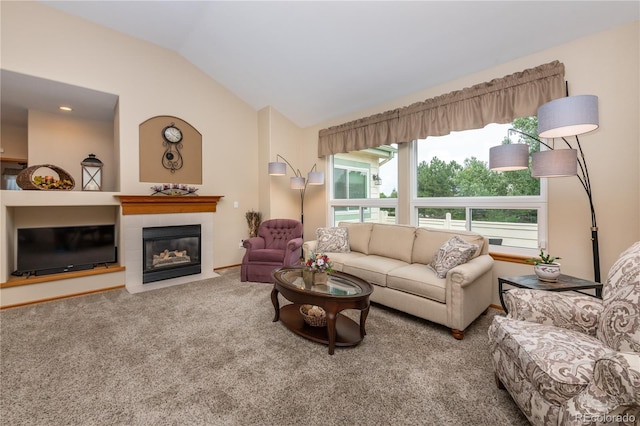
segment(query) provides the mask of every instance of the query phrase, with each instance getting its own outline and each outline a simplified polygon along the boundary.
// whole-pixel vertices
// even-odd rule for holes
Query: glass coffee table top
[[[283,283],[302,290],[310,292],[334,296],[351,296],[361,294],[364,290],[353,281],[347,278],[342,277],[337,274],[329,274],[326,284],[315,284],[305,286],[302,269],[286,269],[281,271],[279,277]]]
[[[373,291],[373,286],[364,280],[350,274],[336,271],[329,274],[326,278],[326,282],[316,275],[316,283],[312,284],[310,274],[301,267],[282,267],[273,271],[274,285],[271,295],[271,300],[274,307],[274,322],[281,321],[283,325],[296,334],[319,343],[328,344],[329,354],[333,354],[335,347],[355,346],[361,342],[366,334],[365,325],[370,305],[369,297]],[[322,326],[315,326],[307,322],[303,316],[300,307],[305,304],[320,306],[326,313],[326,324]],[[358,324],[354,319],[342,314],[342,310],[360,310],[360,320]],[[291,302],[280,306],[280,296]]]

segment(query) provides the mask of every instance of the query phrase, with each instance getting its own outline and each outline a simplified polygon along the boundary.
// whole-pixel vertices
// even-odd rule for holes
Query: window
[[[491,244],[518,249],[537,249],[539,241],[546,239],[546,194],[540,180],[532,177],[529,170],[506,172],[491,171],[488,167],[488,157],[490,148],[497,145],[507,137],[508,129],[515,128],[529,134],[536,135],[537,117],[526,117],[507,124],[490,124],[484,128],[452,133],[441,137],[430,137],[424,140],[414,141],[415,172],[412,203],[413,216],[418,226],[423,226],[452,229],[465,229],[477,232],[489,238]],[[523,136],[517,136],[522,140],[512,142],[528,143],[532,152],[539,149],[537,142]]]
[[[392,223],[396,223],[397,191],[397,146],[382,146],[377,148],[336,155],[332,156],[330,177],[332,184],[332,192],[330,202],[331,216],[334,227],[341,221]]]
[[[398,209],[406,208],[405,214],[413,225],[417,226],[475,231],[487,237],[496,250],[508,253],[534,255],[538,246],[546,240],[546,181],[532,178],[529,170],[506,172],[495,172],[488,169],[489,149],[506,140],[511,127],[536,137],[537,117],[526,117],[507,124],[492,124],[483,128],[415,141],[411,144],[409,164],[415,164],[412,169],[398,171],[397,160],[398,151],[395,145],[332,156],[330,177],[333,190],[329,204],[331,221],[335,227],[340,221],[396,223]],[[398,186],[399,174],[410,181],[410,195],[406,197],[409,205],[398,206]],[[528,143],[532,152],[539,149],[538,142],[512,133],[511,143]]]
[[[345,207],[341,206],[335,206],[332,208],[333,212],[333,226],[337,226],[338,222],[364,222],[387,223],[396,223],[395,219],[396,215],[395,214],[396,210],[395,207],[366,207],[362,205],[357,206],[349,206]]]
[[[334,196],[338,199],[350,199],[367,198],[368,188],[367,184],[368,170],[352,170],[347,168],[343,168],[339,166],[334,166]]]

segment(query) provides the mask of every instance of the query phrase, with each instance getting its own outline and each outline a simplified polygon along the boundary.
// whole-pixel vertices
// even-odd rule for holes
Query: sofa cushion
[[[340,222],[338,227],[346,227],[348,230],[350,250],[366,254],[369,254],[369,245],[373,223],[347,222]]]
[[[371,283],[381,286],[387,286],[387,274],[392,270],[407,265],[407,263],[399,260],[390,258],[373,255],[369,255],[347,260],[343,267],[343,272],[354,275]]]
[[[389,272],[387,279],[387,287],[431,299],[442,303],[446,302],[445,292],[446,280],[437,277],[434,271],[426,265],[415,263],[394,269]]]
[[[495,316],[489,332],[492,347],[497,344],[507,353],[509,359],[515,363],[518,369],[524,373],[529,381],[544,399],[560,406],[566,401],[583,391],[592,380],[594,362],[612,351],[595,338],[577,331],[563,329],[553,326],[537,324]]]
[[[441,246],[453,236],[456,235],[469,243],[478,245],[479,248],[472,257],[473,258],[488,252],[488,249],[485,244],[485,237],[476,233],[465,231],[458,231],[430,228],[424,227],[416,228],[416,238],[414,243],[412,263],[421,263],[426,265],[430,264],[433,258]]]
[[[469,261],[478,250],[478,245],[468,243],[456,235],[452,237],[444,244],[439,249],[429,265],[429,268],[433,269],[439,278],[445,278],[448,271],[453,268]]]
[[[412,253],[415,236],[415,227],[410,226],[398,225],[374,224],[369,245],[369,254],[400,260],[407,263],[411,263],[412,259]]]
[[[606,283],[603,288],[603,311],[600,316],[599,325],[597,331],[597,337],[604,343],[616,351],[627,351],[640,352],[640,241],[634,244],[622,253],[611,268]]]
[[[347,227],[330,227],[328,228],[319,228],[316,230],[317,244],[316,251],[320,253],[329,253],[333,252],[342,253],[349,252],[350,250],[348,231]]]
[[[362,253],[352,251],[348,253],[330,253],[328,256],[332,269],[342,272],[344,267],[344,264],[352,260],[362,257],[367,256]]]

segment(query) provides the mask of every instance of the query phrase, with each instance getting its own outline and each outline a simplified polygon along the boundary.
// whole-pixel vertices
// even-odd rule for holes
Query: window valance
[[[407,106],[321,130],[319,134],[318,155],[323,156],[377,147],[386,144],[407,142],[428,137],[445,135],[453,131],[459,131],[483,127],[491,123],[507,123],[518,117],[535,115],[538,107],[547,102],[565,95],[564,74],[564,65],[558,61],[553,62],[433,98]]]

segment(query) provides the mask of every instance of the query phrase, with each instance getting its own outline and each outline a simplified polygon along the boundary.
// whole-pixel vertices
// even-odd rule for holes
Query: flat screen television
[[[79,270],[90,269],[98,265],[113,263],[117,261],[115,238],[115,224],[102,225],[30,228],[17,228],[17,268],[16,275],[32,274],[41,275]]]

